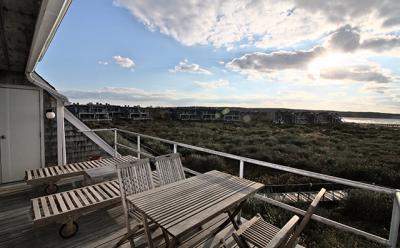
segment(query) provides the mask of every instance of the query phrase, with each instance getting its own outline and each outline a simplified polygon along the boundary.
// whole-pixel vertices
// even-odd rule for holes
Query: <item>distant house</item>
[[[231,111],[227,113],[228,114],[223,115],[223,120],[229,122],[233,122],[240,121],[243,119],[241,118],[242,114],[238,111]]]
[[[181,107],[179,108],[175,108],[171,110],[171,115],[174,119],[187,121],[191,120],[192,121],[228,121],[226,122],[241,121],[241,113],[238,111],[226,111],[220,108],[202,107]]]
[[[203,110],[199,111],[201,112],[201,120],[207,121],[211,121],[219,119],[220,115],[217,111],[218,110],[212,109],[205,109],[207,110]]]
[[[323,112],[301,111],[276,111],[274,115],[274,120],[272,121],[276,124],[298,124],[302,125],[311,124],[318,125],[333,124],[337,124],[341,123],[341,119],[339,115],[335,113],[331,112]]]
[[[174,114],[175,118],[181,120],[200,120],[199,114],[198,113],[196,109],[177,109],[175,113]]]
[[[143,120],[147,120],[151,119],[149,112],[145,109],[138,106],[123,106],[106,104],[96,103],[97,104],[90,103],[85,105],[81,105],[77,103],[67,106],[67,107],[72,113],[80,119],[84,121],[109,121],[115,119],[120,119]]]
[[[151,120],[149,112],[145,109],[144,109],[139,106],[134,106],[136,107],[129,107],[126,109],[128,112],[129,113],[128,118],[134,120]]]

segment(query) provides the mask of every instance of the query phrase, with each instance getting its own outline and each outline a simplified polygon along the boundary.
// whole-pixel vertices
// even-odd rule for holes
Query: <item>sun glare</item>
[[[314,59],[308,66],[308,70],[314,77],[315,78],[319,78],[321,70],[334,67],[343,66],[343,64],[347,63],[346,57],[344,54],[338,53],[333,53]]]

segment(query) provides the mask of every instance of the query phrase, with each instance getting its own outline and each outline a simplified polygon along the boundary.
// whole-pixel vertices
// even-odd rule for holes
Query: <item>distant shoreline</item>
[[[353,117],[342,117],[342,121],[345,123],[350,123],[368,125],[372,125],[387,126],[400,127],[400,119],[388,118],[373,118]]]

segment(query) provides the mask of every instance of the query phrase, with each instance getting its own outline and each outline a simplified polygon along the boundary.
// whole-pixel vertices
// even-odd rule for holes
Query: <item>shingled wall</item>
[[[108,157],[110,156],[106,153],[96,144],[85,135],[77,130],[72,124],[65,120],[65,131],[66,149],[67,163],[70,163],[96,159],[100,157]],[[45,152],[45,162],[46,166],[57,165],[58,162],[57,157],[57,123],[56,119],[49,120],[45,118],[44,121]],[[51,110],[56,111],[54,107],[56,101],[52,96],[45,92],[44,93],[44,112],[48,109],[53,109]]]

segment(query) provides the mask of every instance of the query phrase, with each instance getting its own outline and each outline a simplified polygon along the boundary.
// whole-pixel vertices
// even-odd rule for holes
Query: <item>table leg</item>
[[[148,245],[149,248],[154,248],[153,243],[151,235],[151,231],[149,227],[147,217],[143,214],[142,213],[142,218],[144,227],[144,231],[145,235]]]
[[[166,247],[171,248],[175,248],[177,244],[177,242],[176,238],[172,238],[168,243],[168,246]]]
[[[213,233],[214,235],[221,231],[227,226],[230,224],[228,223],[232,223],[233,227],[234,225],[235,230],[238,230],[239,228],[237,223],[236,222],[234,217],[240,212],[244,204],[244,202],[241,202],[233,212],[227,211],[228,217],[228,219],[226,220],[213,231]]]
[[[162,230],[165,241],[166,247],[169,247],[170,242],[168,233],[167,232],[165,229],[161,228]]]
[[[226,212],[228,213],[228,216],[232,224],[236,231],[237,229],[238,231],[239,227],[235,220],[235,215],[233,215],[230,211]]]
[[[112,247],[114,248],[118,247],[122,245],[128,240],[129,240],[131,247],[135,247],[134,240],[134,236],[136,233],[140,228],[140,226],[136,226],[132,229],[128,230],[128,232]]]

